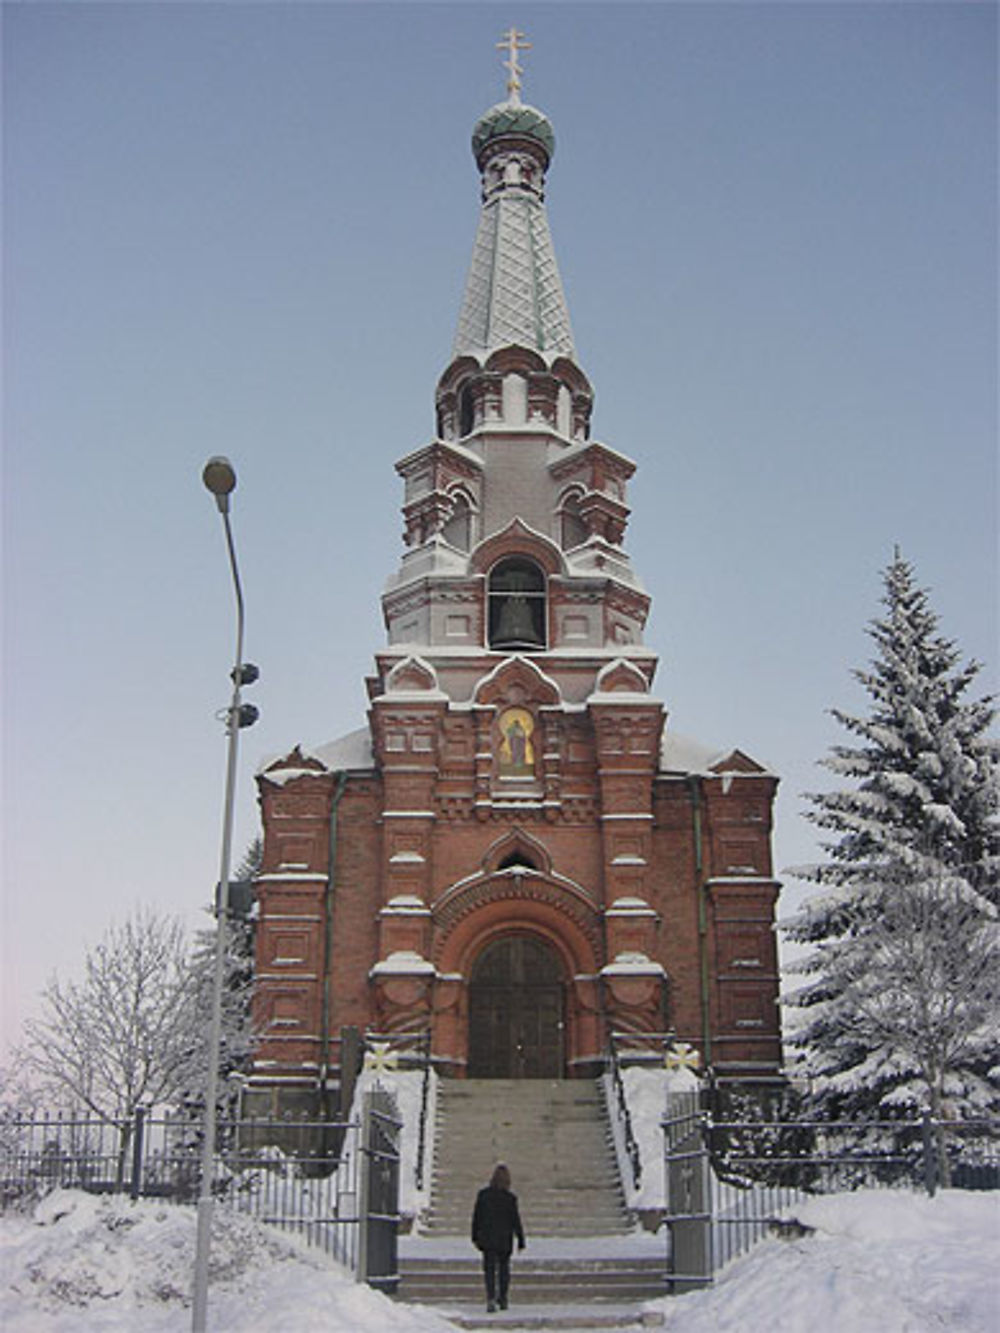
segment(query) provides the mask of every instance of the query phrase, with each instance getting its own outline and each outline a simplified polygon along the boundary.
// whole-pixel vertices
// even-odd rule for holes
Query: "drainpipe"
[[[328,1084],[330,1040],[331,984],[330,972],[333,934],[332,923],[336,863],[338,808],[346,785],[347,773],[341,770],[337,775],[337,784],[332,800],[329,831],[329,865],[325,898],[324,937],[324,962],[321,1019],[321,1057],[319,1073],[321,1108],[324,1121],[329,1120],[329,1103]]]
[[[708,937],[706,896],[707,890],[703,870],[703,838],[700,781],[696,775],[690,775],[687,780],[692,809],[692,823],[695,854],[696,886],[698,909],[700,999],[703,1057],[706,1071],[710,1069],[712,1062],[709,987]]]

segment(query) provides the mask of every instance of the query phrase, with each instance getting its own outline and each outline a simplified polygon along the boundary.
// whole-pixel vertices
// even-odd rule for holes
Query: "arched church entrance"
[[[537,936],[511,935],[495,941],[486,947],[474,964],[469,985],[469,1017],[468,1076],[476,1078],[561,1078],[564,1073],[564,976],[559,956],[549,944]]]

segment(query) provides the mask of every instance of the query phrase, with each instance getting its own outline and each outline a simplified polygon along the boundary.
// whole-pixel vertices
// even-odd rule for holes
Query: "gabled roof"
[[[775,777],[772,770],[756,761],[739,749],[714,749],[690,738],[678,734],[668,726],[664,731],[660,756],[660,771],[666,773],[712,775],[740,773]]]
[[[315,747],[296,745],[288,754],[267,756],[257,768],[258,776],[263,776],[272,784],[282,786],[296,778],[324,772],[336,772],[346,770],[371,770],[374,766],[370,729],[364,726],[332,741]]]

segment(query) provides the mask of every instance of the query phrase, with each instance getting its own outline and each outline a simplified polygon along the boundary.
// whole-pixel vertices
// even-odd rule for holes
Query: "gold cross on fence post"
[[[509,100],[515,104],[520,102],[521,81],[520,76],[523,71],[518,61],[518,52],[531,50],[531,43],[524,40],[525,34],[519,31],[512,25],[504,35],[502,40],[496,44],[498,50],[506,51],[508,58],[502,63],[509,73],[507,88]]]
[[[687,1042],[672,1042],[666,1053],[664,1063],[668,1070],[678,1071],[684,1069],[697,1071],[700,1065],[700,1053]]]

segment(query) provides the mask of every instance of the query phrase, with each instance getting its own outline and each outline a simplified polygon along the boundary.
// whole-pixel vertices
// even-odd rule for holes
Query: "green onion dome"
[[[473,151],[478,161],[483,150],[492,141],[503,136],[514,135],[534,139],[543,149],[550,160],[554,152],[555,138],[551,123],[543,113],[530,105],[509,101],[490,108],[475,125],[472,136]]]

